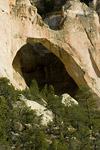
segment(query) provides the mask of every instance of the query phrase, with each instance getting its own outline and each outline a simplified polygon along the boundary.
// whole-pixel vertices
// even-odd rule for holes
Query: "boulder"
[[[23,100],[27,106],[31,108],[32,110],[36,111],[37,116],[40,117],[41,117],[41,123],[42,125],[46,125],[51,122],[53,121],[53,116],[54,118],[52,111],[48,110],[47,109],[45,106],[41,105],[38,103],[34,101],[30,100],[24,98]]]
[[[67,93],[63,93],[65,94],[62,94],[62,102],[64,105],[70,107],[68,106],[78,105],[78,102],[68,94]]]

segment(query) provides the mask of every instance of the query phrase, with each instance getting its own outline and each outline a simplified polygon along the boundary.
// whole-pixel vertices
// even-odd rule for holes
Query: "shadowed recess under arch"
[[[64,93],[68,93],[73,96],[78,87],[77,86],[73,79],[69,76],[65,69],[64,65],[55,55],[48,51],[45,47],[40,44],[36,44],[30,45],[32,44],[26,44],[18,51],[13,61],[13,64],[12,64],[15,71],[16,72],[20,74],[24,79],[27,85],[29,86],[32,80],[35,79],[38,83],[40,90],[45,84],[49,85],[53,85],[55,89],[55,93],[59,95],[63,94]]]

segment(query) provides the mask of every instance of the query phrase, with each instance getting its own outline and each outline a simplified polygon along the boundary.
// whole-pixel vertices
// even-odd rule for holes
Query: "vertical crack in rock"
[[[99,79],[100,77],[100,69],[99,71],[98,67],[95,62],[93,58],[90,50],[89,51],[90,57],[92,64],[93,67],[97,76],[98,76]]]

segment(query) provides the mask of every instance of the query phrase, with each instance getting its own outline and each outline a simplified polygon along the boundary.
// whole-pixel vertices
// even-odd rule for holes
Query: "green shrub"
[[[20,150],[79,150],[87,150],[91,149],[99,150],[100,148],[100,111],[94,109],[94,105],[91,101],[91,94],[90,89],[86,88],[88,87],[83,87],[77,92],[76,96],[79,102],[79,105],[75,106],[68,107],[61,103],[61,97],[55,95],[53,86],[49,86],[45,85],[44,89],[40,91],[39,90],[38,86],[36,81],[32,81],[32,83],[29,89],[27,87],[26,91],[16,91],[12,85],[10,84],[9,80],[5,78],[1,78],[0,81],[0,149],[7,150],[13,150],[11,149]],[[32,110],[28,107],[27,107],[23,101],[18,101],[18,97],[19,93],[24,93],[26,97],[31,98],[33,98],[33,100],[37,100],[37,99],[42,97],[43,98],[47,101],[47,108],[51,110],[53,110],[52,111],[54,115],[54,121],[49,123],[46,127],[39,124],[38,118],[35,111]]]

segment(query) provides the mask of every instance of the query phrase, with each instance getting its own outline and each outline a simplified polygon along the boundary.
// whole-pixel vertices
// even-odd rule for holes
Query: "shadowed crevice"
[[[91,62],[94,70],[96,74],[98,77],[99,79],[100,77],[100,72],[92,56],[89,50],[90,58]]]

